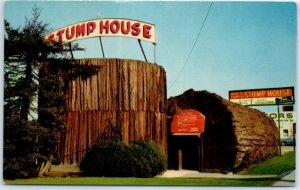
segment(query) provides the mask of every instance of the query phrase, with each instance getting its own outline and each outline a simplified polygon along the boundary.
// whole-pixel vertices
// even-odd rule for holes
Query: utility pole
[[[279,136],[279,156],[281,156],[281,139],[280,141],[281,137],[281,133],[280,120],[280,114],[279,103],[280,99],[278,98],[276,98],[277,110],[277,116],[278,122]]]

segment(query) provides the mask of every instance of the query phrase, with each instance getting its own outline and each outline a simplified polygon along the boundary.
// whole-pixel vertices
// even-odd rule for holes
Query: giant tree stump
[[[205,124],[205,132],[201,135],[204,143],[204,171],[209,172],[220,172],[229,169],[237,171],[247,166],[252,163],[260,162],[271,157],[278,155],[279,132],[273,119],[269,117],[261,111],[234,103],[226,100],[216,94],[205,91],[195,91],[191,89],[178,96],[169,98],[168,103],[168,116],[171,117],[182,110],[189,109],[194,109],[202,113],[206,117]],[[176,161],[172,155],[172,148],[178,144],[182,146],[183,142],[178,142],[178,140],[168,145],[169,153],[169,166]],[[188,150],[193,149],[188,143],[187,146]],[[171,134],[168,138],[172,138]]]
[[[75,80],[69,81],[68,88],[66,93],[67,107],[66,119],[67,129],[65,134],[61,136],[59,147],[59,152],[64,163],[79,163],[82,159],[89,148],[96,143],[104,132],[110,127],[119,127],[121,140],[126,143],[144,139],[153,140],[162,146],[166,152],[167,143],[166,116],[166,75],[164,69],[158,65],[136,60],[114,59],[81,59],[77,61],[83,65],[92,65],[97,66],[98,73],[88,78],[77,77]]]

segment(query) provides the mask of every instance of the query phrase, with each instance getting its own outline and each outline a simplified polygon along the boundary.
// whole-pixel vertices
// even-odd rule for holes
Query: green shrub
[[[131,161],[132,161],[130,149],[127,145],[119,141],[113,140],[106,140],[108,141],[101,142],[93,146],[88,152],[84,158],[81,163],[80,168],[84,173],[84,175],[89,176],[131,176],[133,172],[131,167],[132,165]]]
[[[167,163],[165,155],[164,155],[160,149],[160,148],[155,142],[151,141],[138,141],[140,142],[135,142],[132,146],[132,150],[134,158],[135,164],[134,169],[135,167],[135,176],[138,177],[152,177],[163,172],[166,168]]]
[[[133,171],[132,164],[133,159],[132,156],[131,151],[129,146],[119,141],[109,141],[106,145],[105,149],[104,150],[104,154],[106,155],[104,158],[104,172],[105,176],[110,176],[112,177],[117,176],[121,177],[132,176]]]
[[[99,143],[93,146],[87,153],[81,163],[80,168],[86,176],[98,176],[121,177],[127,177],[131,176],[140,177],[152,177],[160,173],[165,170],[166,166],[166,159],[164,155],[159,148],[157,144],[151,141],[142,141],[129,145],[127,145],[118,140],[107,140]]]
[[[36,177],[38,174],[40,167],[40,163],[41,163],[46,160],[45,157],[42,156],[38,154],[29,154],[29,155],[22,157],[18,157],[10,160],[6,159],[4,159],[3,168],[3,178],[6,179],[26,178]]]
[[[19,172],[20,174],[20,168],[18,164],[10,162],[5,159],[4,158],[3,171],[3,178],[6,179],[15,179],[19,177],[20,176]]]
[[[253,164],[257,164],[262,162],[266,160],[268,160],[272,158],[278,154],[277,149],[277,147],[253,147],[255,148],[246,151],[240,164],[241,165],[236,166],[234,169],[235,172],[238,172],[249,166]]]
[[[53,159],[51,163],[53,165],[57,165],[61,164],[61,160],[60,156],[56,151],[53,155]]]
[[[101,152],[104,152],[102,147],[98,144],[97,144],[94,146],[87,152],[80,165],[80,169],[84,172],[84,175],[91,176],[103,176],[104,174],[103,170],[104,166],[104,161],[103,163],[104,158],[101,156]]]

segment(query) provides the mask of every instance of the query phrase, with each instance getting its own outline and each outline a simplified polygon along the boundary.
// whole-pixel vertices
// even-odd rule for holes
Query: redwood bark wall
[[[66,117],[67,129],[65,134],[61,136],[59,150],[63,163],[79,163],[85,155],[87,149],[96,143],[101,134],[110,127],[119,127],[122,141],[126,143],[143,139],[152,139],[161,145],[166,150],[167,145],[166,116],[166,75],[164,69],[160,66],[153,64],[135,60],[115,59],[81,59],[77,61],[83,65],[92,65],[97,66],[98,73],[88,78],[79,77],[69,82],[67,93],[67,110]]]
[[[187,109],[194,109],[202,113],[206,118],[205,131],[202,135],[204,145],[204,171],[211,172],[219,172],[230,169],[231,170],[238,170],[254,162],[259,162],[265,159],[269,158],[278,154],[278,147],[279,135],[278,130],[272,118],[267,117],[265,114],[257,110],[230,102],[215,94],[204,91],[200,91],[188,90],[181,95],[168,99],[168,116],[172,116],[181,111]],[[177,159],[169,155],[169,164],[175,162],[171,159]],[[168,148],[169,152],[173,145],[169,143]],[[171,133],[168,138],[172,138]],[[181,142],[174,142],[180,144]]]
[[[225,104],[232,114],[232,122],[237,142],[236,149],[237,147],[237,153],[235,159],[235,166],[237,169],[241,169],[249,164],[256,163],[260,162],[264,160],[272,157],[278,155],[279,137],[279,131],[273,119],[266,116],[266,114],[255,109],[244,106],[239,105],[228,101],[224,101],[224,106]]]

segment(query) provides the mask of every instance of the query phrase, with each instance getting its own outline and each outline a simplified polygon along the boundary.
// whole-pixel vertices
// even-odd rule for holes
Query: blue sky
[[[167,97],[178,95],[191,88],[195,90],[207,90],[218,94],[228,100],[228,91],[242,89],[265,88],[296,86],[296,3],[264,2],[214,2],[195,47],[188,60],[187,59],[208,10],[210,2],[130,2],[123,3],[119,2],[57,2],[49,1],[43,2],[37,1],[35,2],[6,2],[4,9],[4,17],[15,27],[24,25],[26,15],[30,18],[31,10],[34,5],[42,9],[41,20],[49,24],[49,28],[56,29],[77,22],[98,18],[126,18],[144,21],[155,24],[157,28],[157,55],[156,62],[165,68],[167,75]],[[106,57],[130,58],[143,60],[143,56],[138,44],[137,40],[124,38],[108,38],[103,38],[104,49]],[[78,41],[80,46],[86,48],[86,52],[74,52],[74,58],[91,57],[102,57],[98,38]],[[154,49],[152,44],[142,42],[149,62],[153,62]]]

